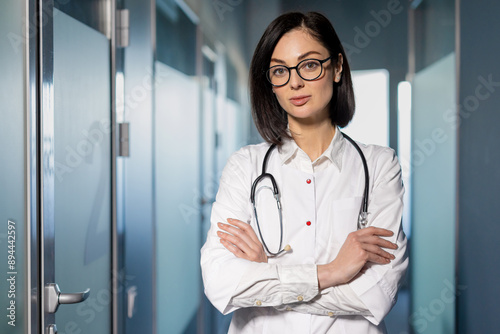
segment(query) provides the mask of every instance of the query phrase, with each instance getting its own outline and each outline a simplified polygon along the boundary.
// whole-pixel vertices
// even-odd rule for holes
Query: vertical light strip
[[[411,107],[412,103],[411,88],[411,83],[407,81],[403,81],[398,84],[398,154],[402,169],[402,176],[405,187],[405,191],[404,200],[405,206],[403,214],[403,228],[409,237],[411,230],[411,207],[410,203],[411,199],[411,157]]]
[[[116,74],[115,84],[116,104],[116,123],[123,123],[125,120],[125,89],[124,76],[123,72],[117,71]]]
[[[353,119],[344,130],[346,134],[358,141],[367,144],[374,144],[384,146],[389,146],[389,84],[390,80],[389,73],[386,69],[375,69],[371,70],[351,71],[356,101],[356,111]]]
[[[157,260],[158,256],[157,251],[157,197],[157,190],[156,186],[157,178],[156,165],[157,161],[156,156],[157,145],[156,140],[156,113],[157,109],[156,102],[156,90],[157,84],[156,77],[157,61],[158,57],[157,48],[157,23],[156,0],[150,0],[149,4],[150,8],[151,26],[150,24],[152,55],[153,55],[152,64],[152,74],[151,83],[153,88],[151,93],[152,109],[152,133],[151,135],[152,151],[151,171],[152,175],[152,221],[153,219],[152,230],[153,234],[152,241],[152,299],[151,303],[153,312],[151,317],[152,323],[152,334],[157,334],[157,294],[158,288],[157,271]]]
[[[410,172],[411,158],[411,84],[407,81],[403,81],[398,84],[398,142],[399,158],[400,156],[403,172],[403,177],[408,177]]]

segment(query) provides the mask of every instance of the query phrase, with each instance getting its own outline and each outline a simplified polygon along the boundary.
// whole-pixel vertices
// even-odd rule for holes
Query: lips
[[[300,106],[305,104],[310,100],[311,96],[309,95],[302,95],[300,96],[295,96],[291,98],[290,99],[291,103],[296,106]]]

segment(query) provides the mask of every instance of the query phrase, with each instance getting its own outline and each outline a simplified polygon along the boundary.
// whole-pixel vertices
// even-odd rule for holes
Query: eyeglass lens
[[[307,80],[313,80],[317,78],[321,75],[322,71],[322,64],[319,60],[311,59],[306,59],[298,64],[296,67],[298,74],[302,79]],[[290,77],[290,68],[285,66],[279,65],[271,67],[268,71],[268,78],[271,83],[276,86],[280,86],[286,84]]]

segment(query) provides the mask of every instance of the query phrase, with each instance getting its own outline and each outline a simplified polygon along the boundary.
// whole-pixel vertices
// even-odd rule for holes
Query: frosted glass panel
[[[76,292],[91,288],[90,297],[84,303],[71,305],[61,305],[56,314],[56,322],[60,332],[87,333],[109,333],[111,328],[111,251],[110,247],[111,235],[111,222],[110,201],[111,197],[110,102],[110,65],[109,42],[105,36],[63,13],[55,9],[54,16],[54,58],[55,186],[55,273],[56,281],[63,292]]]
[[[200,217],[201,213],[200,200],[203,190],[199,188],[199,161],[200,151],[199,124],[198,85],[195,79],[156,61],[156,77],[164,79],[156,81],[155,120],[155,176],[157,232],[156,236],[157,268],[157,332],[173,334],[184,333],[195,320],[200,297],[200,279],[199,258],[201,245],[200,236]]]
[[[454,120],[455,110],[455,55],[453,53],[416,74],[413,81],[412,136],[411,174],[412,180],[412,269],[411,273],[412,291],[412,308],[414,312],[410,318],[410,324],[416,333],[454,333],[455,295],[455,255],[455,243],[456,152],[457,138]]]
[[[388,129],[389,123],[389,74],[387,70],[383,69],[379,70],[352,71],[353,84],[355,94],[356,108],[354,117],[351,122],[343,131],[357,141],[367,144],[375,144],[385,146],[389,146],[389,134]]]
[[[202,150],[203,158],[202,162],[203,166],[201,171],[202,175],[202,181],[204,185],[202,192],[203,197],[207,200],[203,207],[202,240],[206,240],[206,235],[210,227],[210,219],[212,203],[215,199],[215,197],[218,187],[219,178],[216,170],[218,166],[216,144],[215,140],[217,131],[216,116],[216,95],[214,91],[210,86],[208,77],[204,76],[202,79],[202,101],[203,106],[202,121],[203,134],[202,143]]]
[[[240,124],[242,123],[241,116],[242,113],[240,105],[236,102],[230,99],[222,98],[221,107],[222,113],[219,113],[217,120],[218,122],[218,132],[221,138],[217,152],[218,152],[218,157],[216,176],[217,181],[223,169],[232,153],[236,151],[245,144],[241,135]]]
[[[24,55],[24,42],[22,29],[24,21],[23,16],[24,2],[15,0],[1,0],[0,5],[0,71],[1,75],[0,80],[0,178],[0,264],[0,333],[18,334],[27,332],[26,284],[25,258],[26,254],[25,246],[26,218],[25,212],[26,202],[25,189],[26,185],[25,170],[25,123],[24,80],[25,70],[23,61]]]

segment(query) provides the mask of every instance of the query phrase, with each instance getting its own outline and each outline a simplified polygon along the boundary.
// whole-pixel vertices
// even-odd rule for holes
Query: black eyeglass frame
[[[295,66],[293,67],[289,67],[285,65],[276,65],[269,68],[266,72],[266,77],[273,87],[281,87],[286,85],[290,81],[291,75],[291,69],[295,69],[300,78],[301,78],[306,81],[312,81],[318,79],[322,74],[324,69],[323,64],[332,58],[332,56],[330,56],[323,60],[321,60],[314,58],[308,58],[301,61]],[[307,79],[303,77],[298,69],[300,65],[301,64],[307,61],[311,61],[312,60],[320,62],[321,70],[318,76],[312,79]],[[287,81],[283,84],[279,85],[276,85],[271,82],[270,74],[272,69],[278,67],[283,67],[287,68],[289,76]]]

